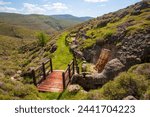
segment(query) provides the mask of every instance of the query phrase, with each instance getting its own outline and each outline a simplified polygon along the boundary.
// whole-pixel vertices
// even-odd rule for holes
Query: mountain
[[[39,15],[33,14],[29,15],[25,15],[12,13],[0,13],[0,34],[3,35],[7,36],[20,37],[21,34],[21,37],[29,37],[33,38],[34,37],[30,35],[32,35],[36,32],[39,31],[43,31],[47,33],[51,34],[56,31],[61,31],[69,27],[71,27],[82,22],[89,19],[87,18],[89,17],[82,17],[80,18],[69,15],[61,15],[53,16]]]
[[[50,16],[40,15],[34,15],[36,14],[30,15],[15,14],[13,13],[0,13],[0,22],[2,23],[18,26],[22,26],[30,29],[39,30],[43,30],[50,31],[50,30],[54,31],[58,31],[74,25],[77,23],[72,23],[72,22],[59,19],[56,19]]]
[[[81,23],[82,22],[92,19],[94,17],[87,17],[89,16],[85,17],[78,17],[67,14],[62,14],[64,15],[51,15],[52,17],[56,19],[60,19],[69,21]]]

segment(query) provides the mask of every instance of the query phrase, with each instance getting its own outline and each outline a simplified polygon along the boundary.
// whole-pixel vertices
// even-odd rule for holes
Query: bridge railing
[[[63,89],[65,89],[68,85],[71,80],[71,79],[75,72],[75,59],[73,59],[68,65],[68,66],[64,72],[62,73],[63,83]]]
[[[37,68],[32,70],[31,75],[32,76],[34,85],[37,86],[37,84],[39,84],[44,80],[45,80],[48,74],[53,71],[52,60],[53,59],[50,59],[42,63],[42,65],[41,65]]]

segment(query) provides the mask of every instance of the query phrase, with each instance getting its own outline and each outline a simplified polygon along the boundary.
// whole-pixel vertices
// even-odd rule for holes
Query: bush
[[[76,93],[69,92],[67,89],[62,95],[60,99],[63,100],[83,100],[87,99],[87,93],[83,90],[81,90]]]
[[[150,90],[147,90],[144,95],[144,99],[146,100],[150,100]]]
[[[39,45],[43,47],[45,46],[48,41],[48,35],[42,32],[37,35]]]
[[[104,95],[105,99],[115,99],[113,100],[119,99],[123,99],[123,98],[128,96],[131,95],[137,98],[138,99],[140,99],[143,95],[147,89],[148,85],[148,83],[145,77],[141,75],[137,75],[132,73],[124,73],[120,74],[114,81],[111,81],[107,83],[103,86],[101,90],[102,90],[102,94]]]
[[[105,40],[107,38],[110,38],[113,34],[115,32],[109,31],[105,33],[104,36]]]
[[[101,89],[97,89],[99,90],[93,90],[88,93],[87,98],[89,100],[101,100],[105,99],[102,93],[101,94]]]
[[[14,100],[19,99],[29,99],[27,100],[36,99],[34,100],[39,99],[39,94],[36,88],[37,87],[35,87],[32,85],[24,85],[20,82],[11,80],[8,78],[0,78],[0,98],[1,100],[16,99]]]

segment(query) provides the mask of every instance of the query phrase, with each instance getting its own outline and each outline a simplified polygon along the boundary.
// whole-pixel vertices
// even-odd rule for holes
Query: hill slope
[[[0,23],[4,23],[13,25],[18,26],[22,26],[30,29],[39,30],[43,30],[50,31],[50,30],[54,31],[58,31],[74,25],[78,23],[80,23],[84,21],[90,19],[86,17],[80,18],[73,16],[69,15],[65,16],[67,15],[56,15],[52,16],[40,15],[34,15],[36,14],[30,15],[26,15],[11,13],[0,13]]]
[[[79,21],[80,18],[79,18],[72,16],[74,18],[73,22],[69,17],[65,17],[65,19],[61,19],[52,17],[53,16],[37,15],[34,14],[30,15],[26,15],[11,13],[0,13],[0,49],[1,47],[0,54],[1,63],[0,68],[0,72],[9,71],[7,72],[12,71],[11,73],[5,73],[3,74],[13,75],[16,70],[21,69],[19,66],[24,66],[24,67],[33,61],[34,61],[35,64],[39,60],[44,56],[49,55],[49,52],[43,52],[42,48],[38,46],[38,43],[37,34],[41,32],[41,31],[51,35],[47,38],[49,38],[49,45],[46,47],[48,51],[51,49],[51,46],[55,46],[55,42],[56,38],[53,38],[54,34],[58,32],[56,31],[61,31],[78,23],[80,23],[84,20]],[[43,56],[37,57],[39,56],[37,55],[41,53],[41,51]],[[19,52],[23,50],[24,52],[22,53]],[[8,68],[6,66],[9,64]],[[51,41],[53,42],[51,44],[50,40]],[[5,58],[6,59],[8,60],[6,62]]]
[[[138,63],[149,62],[150,62],[150,9],[150,2],[140,2],[128,7],[112,13],[106,14],[102,16],[86,22],[73,28],[68,35],[68,38],[66,39],[70,45],[72,49],[76,54],[78,56],[81,58],[85,58],[88,62],[96,63],[97,60],[99,56],[101,49],[104,48],[110,49],[112,54],[111,55],[110,59],[117,58],[119,58],[122,62],[122,63],[126,65],[126,69],[133,65]]]

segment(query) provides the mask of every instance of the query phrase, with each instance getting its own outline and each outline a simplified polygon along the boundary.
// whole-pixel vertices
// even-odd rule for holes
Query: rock
[[[124,100],[138,100],[133,96],[128,96],[124,98],[122,99]]]
[[[84,90],[81,90],[82,93],[87,94],[88,92]]]
[[[81,69],[82,72],[87,72],[87,68],[86,61],[83,61],[83,63]]]
[[[0,82],[0,88],[4,86],[4,82]]]
[[[54,44],[51,49],[50,52],[53,53],[57,50],[57,45]]]
[[[15,80],[16,79],[21,76],[19,74],[15,74],[15,75],[13,76]]]
[[[9,79],[14,80],[15,80],[15,78],[13,76]]]
[[[141,10],[145,8],[150,7],[150,6],[147,1],[149,0],[141,2],[140,2],[135,5],[134,9],[137,10]]]
[[[76,92],[80,91],[81,87],[78,85],[69,85],[68,87],[68,91],[71,93],[78,93]]]
[[[103,69],[102,73],[105,77],[109,79],[113,79],[117,74],[118,76],[118,72],[119,74],[122,70],[123,72],[124,67],[125,67],[121,62],[120,60],[116,58],[117,59],[114,59],[108,62],[104,68],[104,71]]]
[[[107,24],[108,22],[109,24],[109,20],[102,20],[98,25],[97,23],[97,28],[101,28],[106,26]]]
[[[131,14],[132,15],[137,15],[141,14],[141,10],[133,10]]]
[[[122,71],[123,71],[124,67],[124,65],[118,60],[120,59],[115,58],[117,59],[114,59],[108,62],[104,68],[104,70],[100,73],[96,73],[89,75],[87,75],[83,76],[82,74],[78,74],[74,75],[74,76],[71,83],[74,84],[78,84],[84,88],[86,90],[95,89],[103,85],[110,80],[111,80],[116,76]]]
[[[0,73],[0,78],[4,78],[6,76],[2,73]]]
[[[73,50],[78,47],[78,46],[74,44],[75,45],[71,45],[70,48],[72,50]]]
[[[22,75],[17,73],[11,77],[11,81],[12,80],[22,81],[23,77],[19,76]]]
[[[18,69],[17,74],[21,74],[20,75],[23,73],[21,72],[23,71],[19,70]]]
[[[83,57],[83,53],[80,51],[75,50],[74,53],[77,58],[80,58],[85,59]]]

